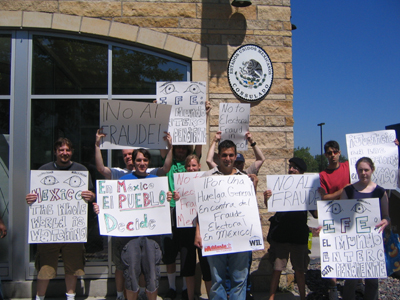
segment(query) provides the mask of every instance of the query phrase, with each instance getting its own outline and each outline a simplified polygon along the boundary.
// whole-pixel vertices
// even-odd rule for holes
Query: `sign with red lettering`
[[[179,192],[180,198],[176,203],[176,221],[177,227],[194,227],[193,221],[197,216],[197,208],[196,203],[195,192],[194,179],[200,177],[205,172],[186,172],[182,173],[174,173],[174,181],[175,191]]]
[[[154,178],[129,180],[96,180],[97,190],[97,202],[100,212],[98,216],[100,232],[101,235],[128,237],[167,234],[171,233],[171,225],[170,206],[167,200],[168,184],[167,176]]]

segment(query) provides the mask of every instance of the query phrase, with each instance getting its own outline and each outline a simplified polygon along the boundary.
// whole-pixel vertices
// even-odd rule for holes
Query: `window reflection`
[[[9,210],[9,143],[9,128],[10,104],[9,100],[1,100],[0,103],[0,215],[4,223],[8,228]],[[3,263],[8,261],[8,253],[9,235],[5,236],[7,237],[0,239],[0,262]]]
[[[156,81],[187,81],[187,68],[185,65],[174,62],[167,59],[146,53],[118,47],[113,47],[112,64],[113,71],[112,90],[112,94],[156,94]]]
[[[60,100],[43,100],[36,99],[32,101],[31,147],[31,169],[36,170],[42,165],[50,161],[54,161],[53,146],[54,142],[60,137],[68,137],[72,142],[75,149],[72,160],[83,164],[89,171],[94,187],[96,179],[100,179],[96,170],[94,155],[95,134],[99,123],[99,100],[93,100],[72,99]],[[86,255],[89,261],[107,261],[107,237],[100,236],[98,226],[97,216],[93,211],[91,203],[88,209],[88,241],[85,246],[86,250]],[[35,246],[33,246],[31,253],[31,260],[34,260]]]
[[[9,95],[10,93],[10,83],[11,61],[11,35],[0,35],[0,95]]]
[[[96,43],[73,39],[41,36],[33,36],[33,43],[32,94],[107,94],[108,45]]]

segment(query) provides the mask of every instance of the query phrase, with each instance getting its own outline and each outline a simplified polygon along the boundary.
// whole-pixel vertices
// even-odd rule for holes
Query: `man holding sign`
[[[248,274],[248,263],[249,251],[248,251],[234,253],[213,255],[208,256],[208,261],[210,265],[212,280],[212,285],[210,295],[210,299],[228,299],[226,288],[226,278],[227,266],[229,269],[229,277],[231,281],[231,288],[229,294],[229,300],[242,300],[246,299],[246,285]],[[206,172],[203,176],[214,176],[218,175],[222,176],[233,175],[246,175],[234,168],[234,164],[237,155],[236,146],[231,140],[226,140],[221,142],[218,148],[218,153],[220,164],[214,168]],[[203,243],[200,233],[201,229],[198,223],[196,231],[195,245],[200,248],[203,248]]]
[[[84,243],[48,243],[46,244],[38,244],[35,265],[38,271],[37,291],[36,300],[43,300],[50,280],[56,276],[59,253],[61,252],[64,263],[66,290],[67,300],[71,300],[75,299],[76,280],[78,276],[84,275]],[[86,167],[78,163],[71,161],[73,150],[72,142],[66,138],[59,138],[54,145],[54,151],[57,161],[48,163],[40,167],[39,170],[86,171]],[[91,190],[86,190],[81,193],[83,199],[90,202],[95,199],[95,195]],[[28,204],[34,203],[38,197],[36,193],[31,193],[26,195],[26,200]],[[89,189],[93,190],[93,186],[91,180],[89,180]]]

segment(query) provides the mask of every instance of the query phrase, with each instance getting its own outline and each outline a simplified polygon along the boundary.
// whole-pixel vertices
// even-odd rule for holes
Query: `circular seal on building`
[[[242,46],[235,51],[229,61],[228,70],[228,77],[230,86],[234,94],[240,99],[251,102],[262,100],[268,93],[271,87],[273,79],[273,68],[271,60],[265,50],[256,45],[249,44]]]

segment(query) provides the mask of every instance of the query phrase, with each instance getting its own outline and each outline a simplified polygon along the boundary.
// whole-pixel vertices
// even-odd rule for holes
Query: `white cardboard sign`
[[[195,178],[199,178],[205,172],[183,172],[181,173],[174,173],[174,182],[175,190],[179,193],[180,197],[179,201],[176,201],[176,222],[178,228],[185,227],[194,227],[193,221],[197,216],[197,211],[194,180]]]
[[[157,82],[157,103],[172,105],[169,121],[169,131],[172,137],[172,145],[193,145],[206,144],[206,111],[205,107],[206,99],[206,82],[182,82]]]
[[[354,183],[359,181],[355,166],[358,159],[362,157],[367,157],[371,158],[375,166],[375,170],[372,176],[372,181],[386,189],[397,189],[398,171],[398,147],[393,143],[396,137],[395,130],[381,130],[383,131],[378,131],[350,134],[346,134],[347,152],[348,152],[351,182]]]
[[[154,178],[129,180],[97,180],[97,203],[99,206],[100,212],[98,216],[100,232],[101,235],[128,237],[167,234],[171,233],[171,225],[170,206],[167,200],[168,184],[167,176]]]
[[[88,205],[81,195],[82,191],[88,190],[88,171],[62,171],[40,170],[31,170],[30,193],[34,193],[38,196],[36,201],[29,206],[29,224],[28,243],[66,243],[87,242],[87,221]]]
[[[232,253],[264,249],[263,237],[260,220],[257,202],[253,184],[248,176],[233,175],[229,176],[213,176],[203,177],[195,179],[195,187],[198,215],[203,246],[202,252],[204,256]]]
[[[233,141],[236,145],[238,151],[246,151],[248,148],[247,141],[245,135],[248,130],[249,132],[250,107],[249,103],[241,104],[243,103],[220,103],[219,114],[219,131],[221,131],[221,141],[228,139]]]
[[[356,200],[352,199],[348,200],[318,201],[318,214],[319,224],[322,228],[320,234],[321,271],[322,277],[331,278],[386,278],[387,274],[382,235],[374,226],[381,221],[380,212],[379,198],[368,198]]]
[[[319,174],[291,174],[289,175],[267,175],[267,189],[272,191],[272,195],[268,200],[268,211],[274,212],[283,211],[294,211],[317,210],[317,201],[321,199],[318,189],[320,185]]]
[[[167,105],[161,105],[153,103],[148,103],[131,101],[111,100],[100,100],[100,127],[107,136],[102,139],[100,147],[104,149],[148,148],[149,149],[166,149],[167,145],[163,138],[168,130],[168,125],[171,106]]]

